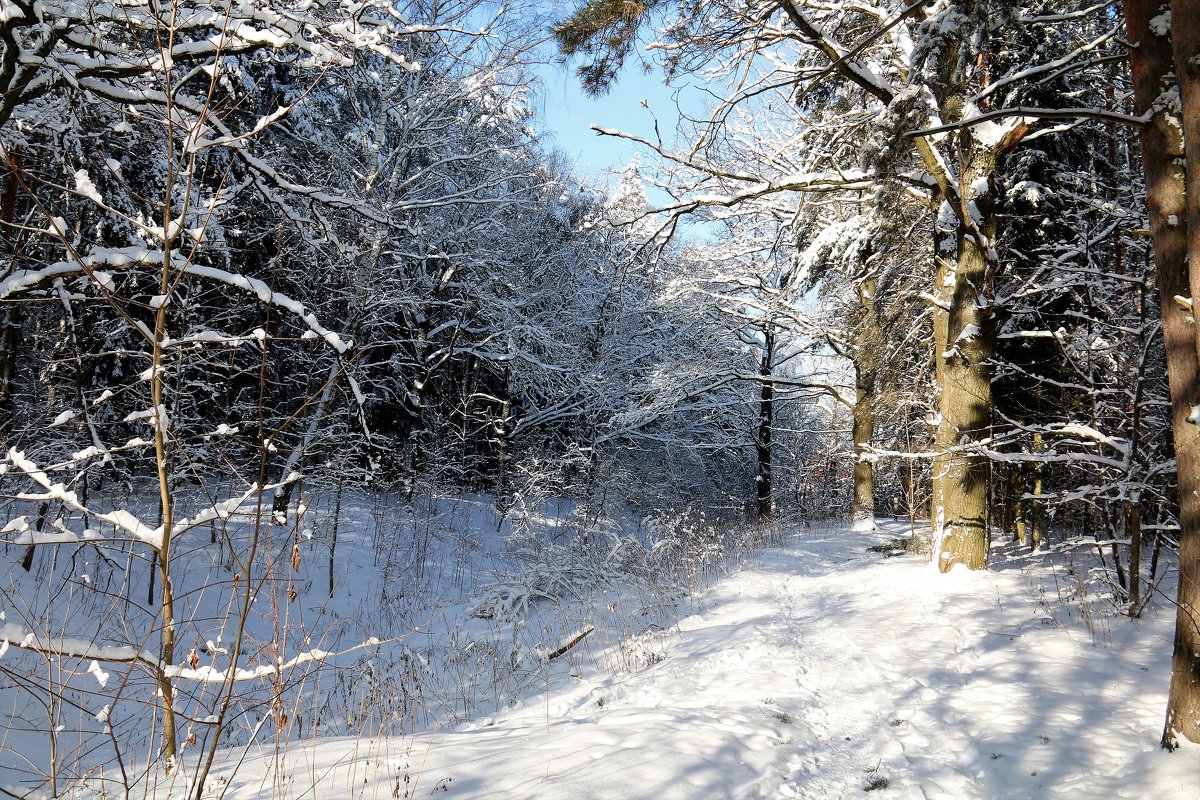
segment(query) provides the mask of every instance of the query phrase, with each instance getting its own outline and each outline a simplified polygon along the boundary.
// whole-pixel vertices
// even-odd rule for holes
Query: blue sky
[[[589,128],[593,124],[621,130],[654,140],[654,116],[658,118],[662,141],[668,146],[674,139],[678,113],[673,95],[678,89],[663,84],[661,71],[644,74],[638,69],[626,69],[608,94],[599,98],[587,97],[580,89],[573,65],[553,63],[539,67],[535,72],[543,86],[540,95],[534,102],[535,127],[547,148],[554,148],[577,163],[577,174],[601,184],[609,182],[606,170],[621,170],[641,148],[629,141],[598,135]],[[680,96],[686,107],[696,107],[697,89],[685,86]],[[651,161],[654,156],[644,153],[643,164]],[[642,105],[644,99],[650,108]]]

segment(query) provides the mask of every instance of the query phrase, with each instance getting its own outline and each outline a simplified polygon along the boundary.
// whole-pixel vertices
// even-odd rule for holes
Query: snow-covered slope
[[[1200,748],[1191,745],[1171,755],[1157,747],[1167,686],[1172,614],[1151,608],[1140,621],[1105,613],[1065,562],[1051,569],[1040,562],[1005,561],[989,572],[939,575],[918,557],[885,558],[865,548],[886,536],[828,530],[798,532],[786,548],[764,552],[756,562],[713,587],[675,631],[644,636],[640,661],[649,665],[616,678],[600,667],[601,656],[583,643],[573,650],[572,676],[521,708],[451,729],[402,738],[318,739],[291,743],[279,751],[230,752],[212,788],[231,800],[264,797],[654,798],[826,798],[870,796],[902,798],[1194,798],[1200,795]]]

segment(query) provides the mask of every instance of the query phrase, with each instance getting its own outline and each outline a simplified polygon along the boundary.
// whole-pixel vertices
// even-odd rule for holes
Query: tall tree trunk
[[[998,138],[980,136],[970,128],[951,134],[945,142],[917,136],[913,141],[943,200],[937,235],[938,254],[934,293],[937,407],[933,500],[933,557],[943,573],[959,563],[976,570],[986,567],[989,545],[989,459],[975,448],[989,437],[992,421],[991,362],[995,347],[994,284],[998,264],[994,242],[998,231],[996,169],[999,158],[1018,144],[1029,128],[1024,122],[1008,122]],[[972,110],[972,82],[986,84],[991,44],[984,28],[979,29],[982,40],[946,38],[937,55],[937,80],[930,82],[942,123],[960,121]],[[990,7],[978,0],[958,0],[950,5],[965,19],[976,18]],[[966,67],[967,62],[980,66],[973,76]],[[956,170],[946,170],[946,163],[956,164]],[[967,48],[978,47],[975,57]],[[953,252],[954,260],[941,256]]]
[[[1140,615],[1141,603],[1141,515],[1140,496],[1135,493],[1130,499],[1126,499],[1123,503],[1124,531],[1130,542],[1130,557],[1128,598],[1129,602],[1128,609],[1129,616],[1136,617]]]
[[[864,356],[859,352],[855,360],[856,394],[853,415],[853,445],[856,458],[854,470],[853,493],[851,516],[855,530],[870,530],[875,528],[874,503],[874,467],[866,451],[873,438],[875,422],[874,407],[875,389],[873,380],[857,361]]]
[[[876,281],[867,277],[858,284],[859,314],[853,359],[855,374],[855,397],[852,434],[855,460],[851,517],[855,530],[875,530],[874,501],[874,465],[867,451],[874,435],[875,419],[876,372],[869,360],[878,357],[878,316],[875,312]]]
[[[773,358],[775,346],[775,333],[770,327],[763,327],[764,342],[760,364],[760,375],[761,381],[758,428],[756,440],[757,470],[756,478],[757,516],[759,522],[767,522],[773,518],[772,488],[772,440],[774,393],[772,379],[774,368]]]
[[[1143,129],[1142,140],[1152,238],[1158,268],[1180,499],[1180,566],[1172,672],[1162,743],[1166,749],[1176,749],[1179,735],[1200,743],[1200,428],[1187,421],[1192,409],[1200,402],[1200,391],[1195,330],[1175,296],[1200,298],[1200,65],[1200,1],[1176,0],[1171,7],[1173,44],[1152,33],[1150,23],[1162,7],[1154,0],[1125,0],[1129,41],[1137,44],[1131,50],[1136,110],[1141,113],[1154,108],[1151,124]],[[1172,72],[1177,72],[1181,109],[1172,109],[1168,91]]]
[[[939,258],[935,284],[935,349],[938,398],[935,444],[933,510],[934,556],[941,572],[963,563],[972,570],[986,567],[989,542],[988,459],[967,449],[972,443],[987,437],[992,423],[991,362],[995,344],[993,317],[991,310],[993,275],[986,244],[994,238],[997,226],[995,214],[986,198],[972,193],[973,187],[990,182],[995,158],[980,150],[962,172],[960,194],[973,209],[963,209],[965,218],[974,220],[975,231],[960,221],[954,240],[956,259]]]

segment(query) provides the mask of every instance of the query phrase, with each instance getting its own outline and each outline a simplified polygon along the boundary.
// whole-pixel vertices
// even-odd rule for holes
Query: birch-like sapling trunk
[[[157,548],[157,564],[159,573],[161,625],[158,666],[155,677],[157,682],[163,716],[162,743],[162,758],[167,770],[173,769],[177,761],[177,735],[174,705],[174,685],[168,673],[174,664],[176,639],[174,597],[171,575],[171,551],[174,520],[174,502],[170,480],[170,442],[165,394],[165,354],[163,345],[167,337],[168,300],[173,289],[172,259],[178,234],[173,212],[176,187],[174,167],[176,155],[174,133],[171,73],[163,69],[163,85],[166,107],[165,161],[167,168],[163,189],[162,210],[163,249],[159,280],[159,299],[154,315],[153,339],[151,345],[150,387],[156,474],[160,505],[161,538]],[[168,45],[174,42],[174,31],[168,27]],[[180,213],[181,222],[187,214]]]

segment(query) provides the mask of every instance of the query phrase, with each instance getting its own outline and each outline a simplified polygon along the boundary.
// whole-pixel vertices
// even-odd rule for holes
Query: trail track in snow
[[[1066,568],[1008,566],[982,573],[939,575],[917,557],[883,558],[865,548],[887,537],[839,531],[800,531],[785,548],[770,550],[702,595],[698,612],[681,620],[676,631],[646,641],[656,663],[619,677],[595,678],[601,667],[579,647],[574,677],[521,708],[452,730],[401,738],[324,739],[293,743],[282,753],[250,754],[237,771],[227,770],[217,783],[229,798],[286,797],[643,798],[1044,798],[1118,797],[1163,799],[1200,797],[1200,747],[1168,755],[1158,748],[1173,616],[1160,610],[1138,620],[1102,616],[1083,602],[1061,603],[1055,587],[1072,589]]]

